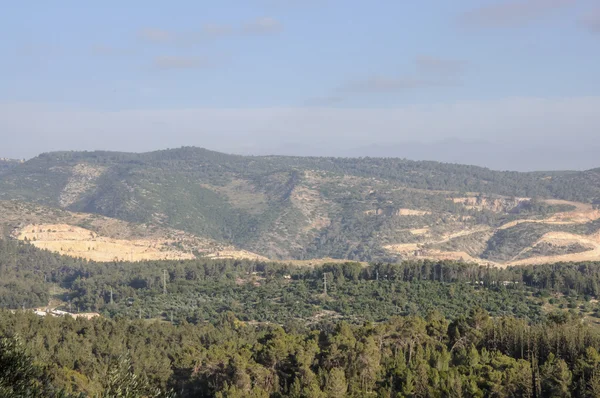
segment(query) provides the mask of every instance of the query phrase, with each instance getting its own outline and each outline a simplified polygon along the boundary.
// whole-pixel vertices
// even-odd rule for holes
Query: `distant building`
[[[58,316],[70,316],[76,319],[79,318],[92,319],[101,315],[97,313],[72,313],[60,310],[54,309],[48,310],[40,309],[36,309],[32,312],[39,316],[45,316],[49,315],[57,317]]]

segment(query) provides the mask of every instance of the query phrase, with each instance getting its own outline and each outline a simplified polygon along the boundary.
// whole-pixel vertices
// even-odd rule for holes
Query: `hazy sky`
[[[142,151],[191,145],[237,153],[262,153],[360,155],[362,148],[384,147],[395,148],[409,142],[435,143],[449,139],[481,143],[489,147],[568,148],[568,158],[558,159],[561,167],[587,168],[596,156],[585,161],[577,153],[600,144],[600,4],[597,0],[430,0],[415,1],[383,0],[341,0],[101,1],[22,1],[5,2],[0,17],[0,136],[0,156],[26,158],[45,151],[70,149]],[[434,143],[430,159],[440,159],[439,145]],[[533,161],[523,169],[549,167]]]

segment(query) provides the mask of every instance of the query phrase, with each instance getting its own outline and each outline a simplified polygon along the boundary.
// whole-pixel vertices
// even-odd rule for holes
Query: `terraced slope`
[[[561,262],[596,261],[600,258],[600,223],[595,222],[600,220],[600,211],[589,204],[559,200],[546,200],[542,202],[552,206],[567,206],[573,209],[555,213],[545,218],[530,219],[526,218],[512,221],[502,224],[495,228],[483,225],[448,234],[437,239],[432,239],[428,232],[417,234],[424,237],[419,243],[405,243],[395,244],[384,246],[388,251],[400,254],[405,258],[438,259],[448,259],[469,261],[498,266],[504,266]],[[510,232],[518,227],[526,226],[527,224],[540,225],[561,229],[568,228],[586,228],[593,232],[589,234],[581,234],[557,231],[544,233],[540,238],[530,243],[525,242],[525,247],[518,251],[508,258],[500,258],[496,260],[494,256],[486,256],[485,251],[492,243],[494,238],[506,231]],[[474,236],[476,249],[455,251],[451,250],[452,245],[467,248],[466,240]],[[453,201],[472,207],[473,201],[454,198]],[[489,204],[498,212],[506,212],[498,206],[498,198]],[[482,210],[486,205],[486,199],[481,199],[477,205],[478,210]],[[518,198],[517,203],[528,203],[531,199],[525,198]],[[426,228],[417,231],[430,231]]]
[[[359,260],[397,260],[408,257],[429,258],[458,258],[495,264],[508,264],[541,256],[582,253],[590,244],[584,241],[598,231],[598,211],[594,206],[600,196],[600,170],[526,173],[499,172],[477,167],[395,159],[360,159],[232,156],[195,147],[141,154],[102,152],[59,152],[45,154],[12,168],[0,176],[0,199],[34,203],[71,212],[93,214],[168,230],[184,231],[194,237],[224,247],[233,247],[276,260],[307,260],[323,258]],[[582,243],[572,247],[539,241],[551,231],[581,236]],[[49,221],[44,223],[73,225],[96,231],[76,223]],[[100,237],[118,239],[122,237],[99,232]]]

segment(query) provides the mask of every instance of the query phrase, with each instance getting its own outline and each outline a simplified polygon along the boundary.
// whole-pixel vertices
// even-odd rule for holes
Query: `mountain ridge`
[[[338,158],[279,156],[247,156],[227,154],[196,147],[183,147],[144,153],[128,153],[105,151],[82,152],[66,151],[45,153],[11,168],[0,175],[0,199],[30,202],[71,211],[102,215],[135,223],[150,223],[183,231],[274,259],[301,260],[324,257],[366,261],[386,259],[394,261],[407,256],[428,256],[437,258],[439,253],[466,253],[471,260],[505,263],[517,253],[499,255],[519,248],[499,248],[498,236],[509,236],[498,227],[523,219],[535,220],[538,225],[524,225],[517,223],[507,230],[522,237],[536,231],[527,242],[541,242],[541,230],[582,235],[582,242],[589,242],[588,234],[596,231],[595,219],[581,218],[586,222],[565,224],[537,222],[565,212],[567,207],[590,206],[600,198],[600,170],[532,172],[495,171],[485,167],[391,158]],[[484,230],[489,231],[476,239],[457,235],[449,244],[445,239],[460,230]],[[389,250],[399,245],[418,245],[417,250]],[[527,205],[514,205],[514,198],[526,198]],[[552,200],[566,201],[572,204],[553,205]],[[412,232],[418,230],[429,231],[420,235]]]

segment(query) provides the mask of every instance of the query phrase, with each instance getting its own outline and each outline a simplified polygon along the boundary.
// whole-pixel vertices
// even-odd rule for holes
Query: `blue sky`
[[[348,149],[365,145],[451,139],[492,142],[522,138],[534,143],[544,136],[558,143],[568,135],[594,144],[600,121],[594,110],[600,101],[600,4],[592,0],[458,0],[390,1],[326,0],[118,1],[88,2],[66,0],[53,2],[23,1],[5,3],[0,18],[0,52],[0,134],[14,143],[0,151],[0,156],[29,157],[43,151],[62,149],[106,149],[140,151],[185,145],[197,145],[226,151],[255,153],[289,151],[289,145],[332,147],[342,139]]]

